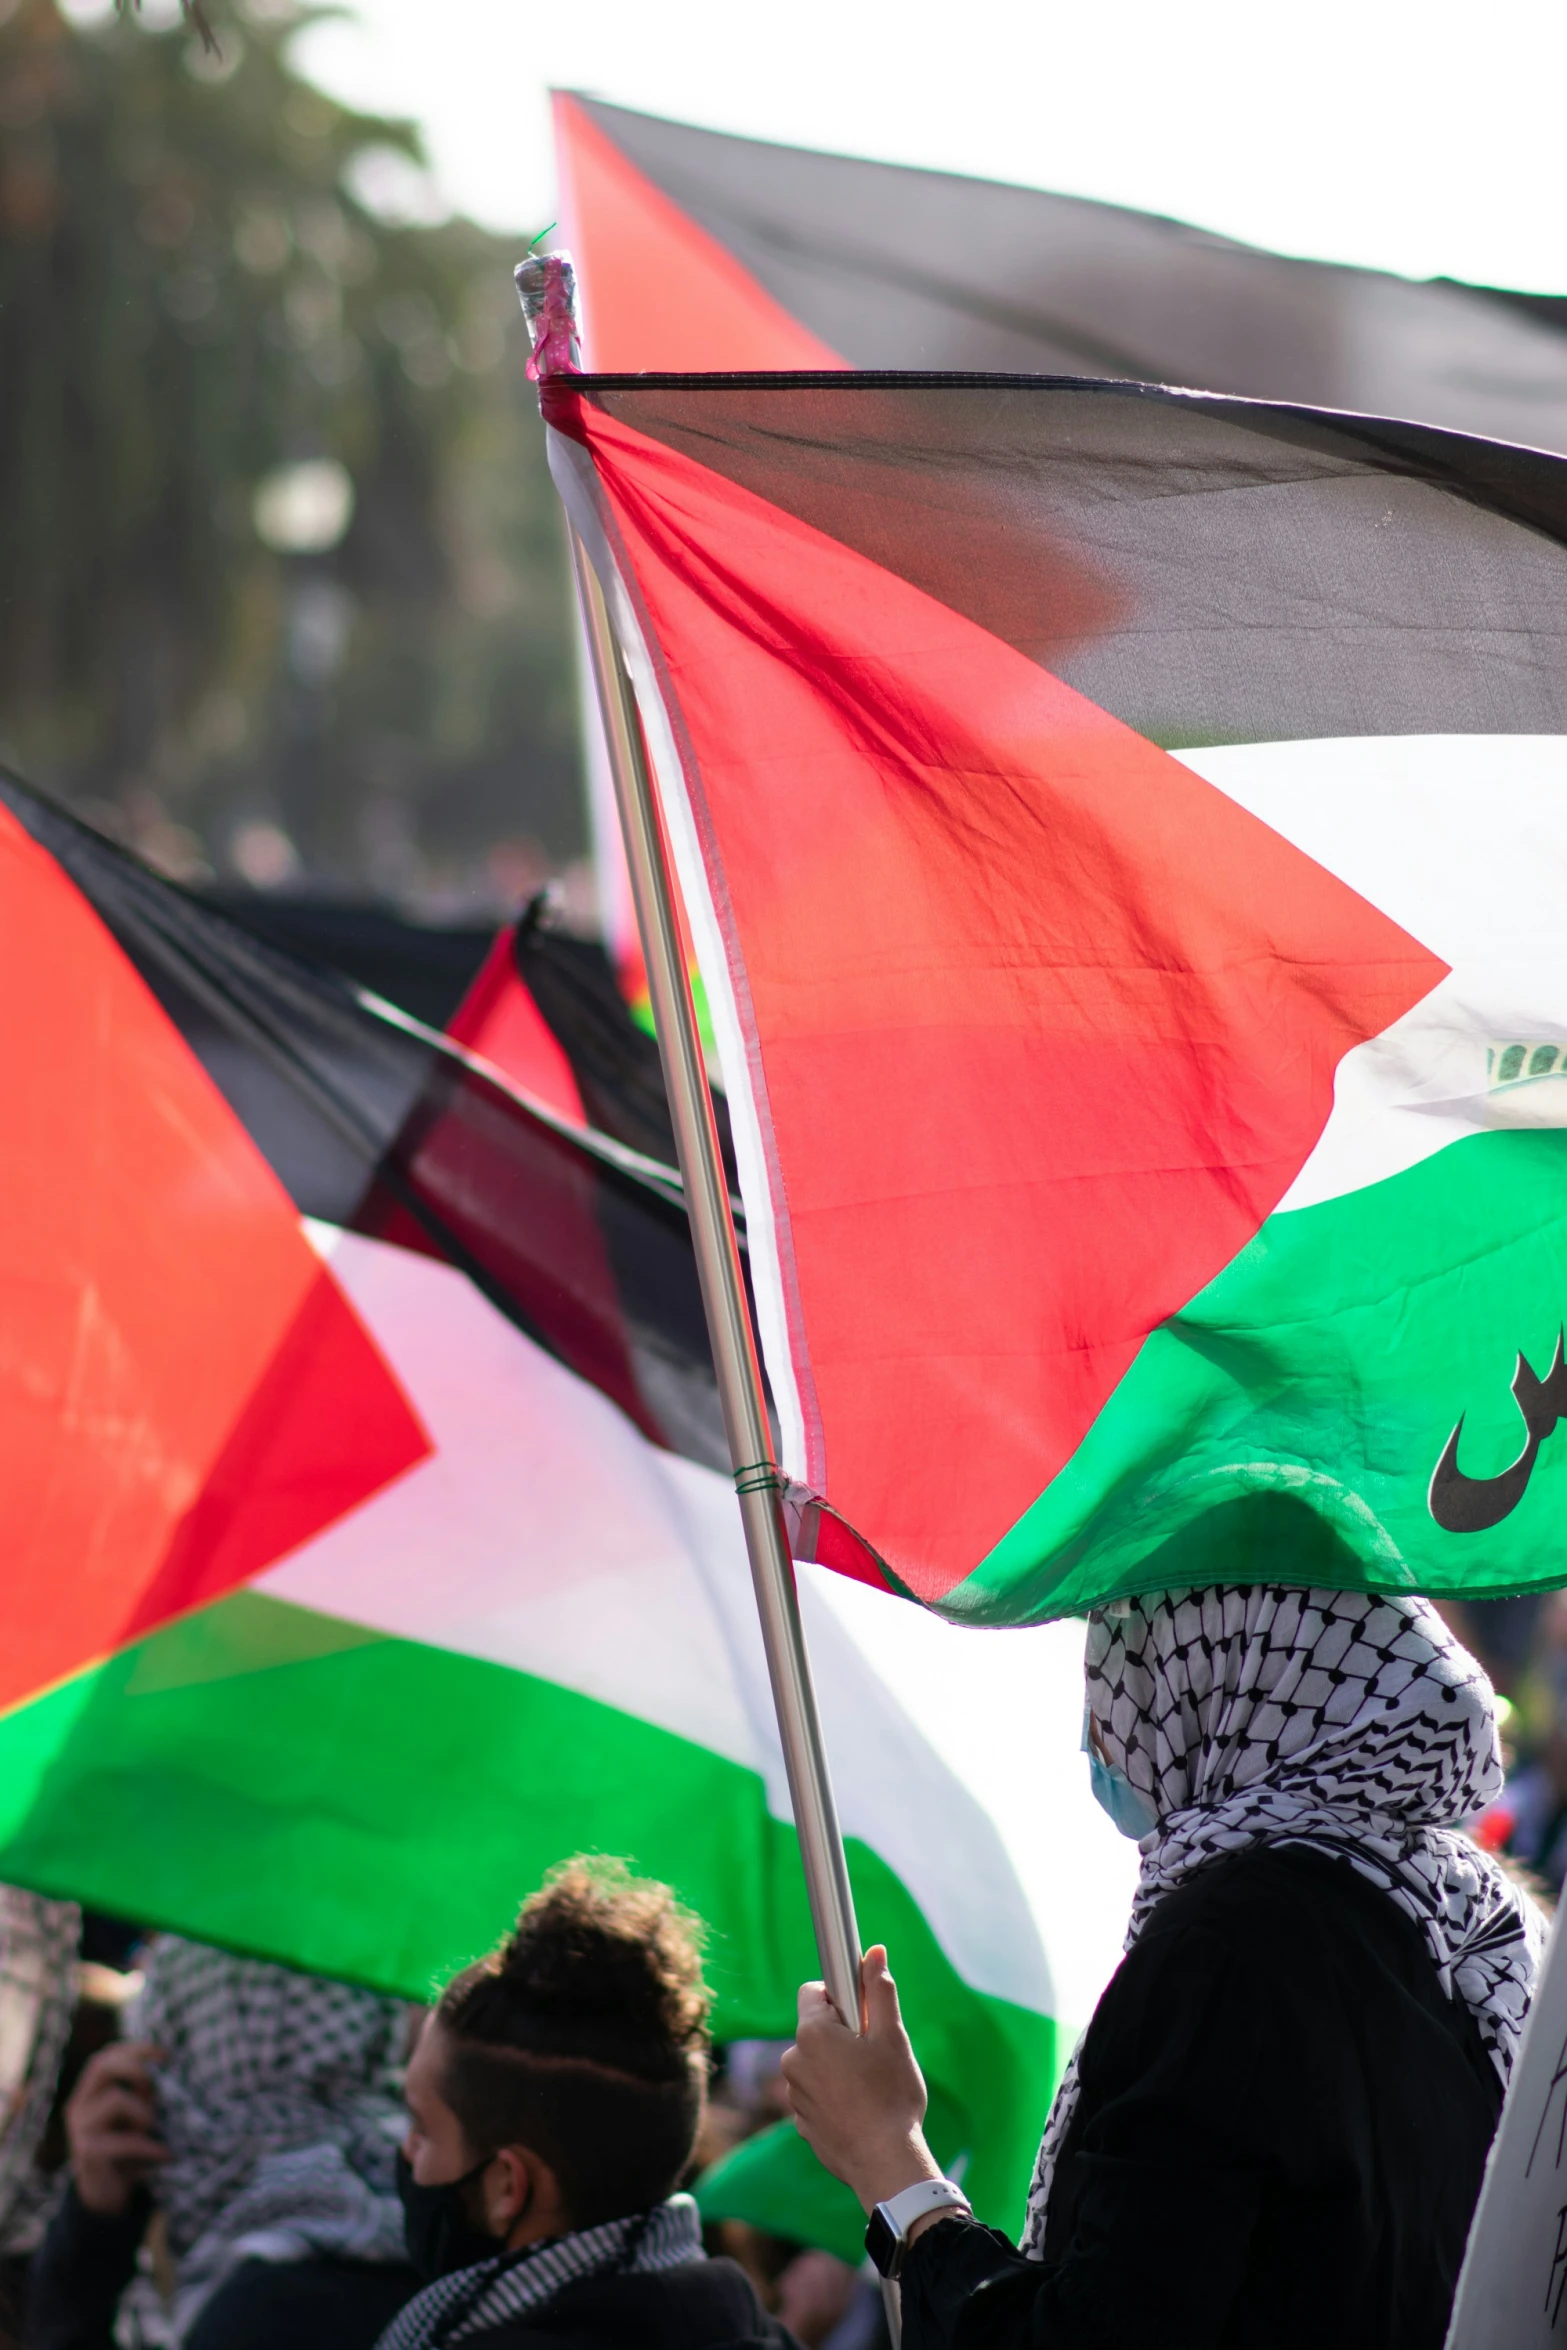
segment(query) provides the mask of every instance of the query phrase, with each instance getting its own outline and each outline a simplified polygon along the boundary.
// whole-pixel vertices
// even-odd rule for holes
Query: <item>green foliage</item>
[[[485,857],[510,840],[512,880],[524,878],[530,835],[557,864],[580,846],[564,554],[509,275],[518,249],[467,224],[396,225],[366,201],[370,165],[412,174],[419,152],[409,127],[351,113],[292,74],[276,8],[210,12],[216,48],[193,26],[157,31],[131,14],[77,30],[46,0],[0,3],[0,739],[23,771],[87,804],[173,867],[224,869],[259,836],[280,868],[292,843],[311,871],[429,901],[485,892]],[[279,554],[261,543],[254,520],[256,486],[278,467],[321,458],[345,467],[354,487],[352,524],[330,552]]]

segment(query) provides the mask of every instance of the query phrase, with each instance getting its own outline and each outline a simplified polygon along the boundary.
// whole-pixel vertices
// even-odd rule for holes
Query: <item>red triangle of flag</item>
[[[555,133],[568,236],[580,275],[585,357],[599,371],[793,369],[839,368],[844,361],[787,312],[741,262],[647,178],[569,95],[557,93],[554,102]]]
[[[60,868],[7,811],[0,810],[0,988],[9,1007],[0,1071],[9,1142],[0,1160],[0,1458],[7,1526],[0,1706],[15,1704],[161,1621],[244,1582],[427,1454],[430,1441],[387,1363],[307,1241],[294,1207],[238,1120],[127,959]]]
[[[805,1420],[808,1477],[922,1597],[940,1597],[976,1565],[1069,1458],[1147,1335],[1235,1256],[1281,1197],[1323,1130],[1339,1058],[1428,993],[1446,967],[1387,917],[1210,784],[982,628],[888,571],[595,406],[556,392],[562,421],[589,441],[661,660],[749,1040],[778,1241],[778,1275]]]
[[[447,1024],[446,1033],[452,1040],[496,1068],[517,1087],[567,1120],[583,1126],[588,1123],[569,1058],[549,1027],[517,969],[515,923],[498,931],[485,960]]]

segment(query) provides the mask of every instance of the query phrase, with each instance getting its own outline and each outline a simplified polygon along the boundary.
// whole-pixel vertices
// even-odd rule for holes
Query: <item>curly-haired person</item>
[[[425,2024],[404,2085],[411,2122],[399,2168],[409,2254],[428,2283],[385,2331],[378,2350],[501,2350],[573,2345],[575,2350],[791,2350],[791,2337],[766,2315],[737,2265],[704,2257],[695,2203],[675,2189],[691,2158],[707,2089],[709,1996],[702,1978],[696,1925],[665,1887],[579,1860],[561,1871],[524,1905],[513,1933],[495,1954],[455,1977]]]

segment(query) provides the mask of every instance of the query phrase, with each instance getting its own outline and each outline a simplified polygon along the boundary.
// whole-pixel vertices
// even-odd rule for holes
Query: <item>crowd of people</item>
[[[409,2350],[469,2338],[493,2350],[524,2334],[572,2342],[870,2349],[881,2308],[853,2266],[732,2220],[704,2229],[684,2185],[713,2159],[778,2117],[781,2042],[711,2047],[698,1926],[667,1891],[605,1863],[577,1861],[529,1899],[503,1948],[453,1981],[432,2010],[164,1934],[118,1940],[129,1973],[88,1962],[64,2069],[55,2165],[44,2137],[33,2181],[56,2174],[8,2313],[15,2350],[110,2350],[113,2344],[204,2350]]]
[[[529,1898],[501,1948],[453,1978],[429,2010],[164,1935],[145,1944],[135,1999],[63,2057],[60,2139],[13,2323],[32,2350],[167,2344],[195,2350],[552,2350],[871,2349],[886,2325],[880,2277],[898,2283],[905,2350],[1295,2350],[1437,2350],[1543,1944],[1544,1913],[1498,1852],[1511,1846],[1557,1881],[1556,1842],[1567,1848],[1566,1599],[1444,1620],[1423,1600],[1256,1585],[1125,1600],[1092,1615],[1087,1630],[1085,1745],[1096,1794],[1142,1858],[1126,1953],[1058,2090],[1044,2133],[1020,2243],[981,2223],[925,2146],[923,2084],[883,1949],[867,1954],[861,2032],[807,1984],[795,2044],[713,2048],[698,1926],[669,1891],[607,1863],[570,1862]],[[782,2111],[866,2208],[872,2270],[730,2223],[705,2231],[688,2185],[712,2156]],[[1506,1778],[1494,1690],[1455,1625],[1510,1689],[1519,1737]]]

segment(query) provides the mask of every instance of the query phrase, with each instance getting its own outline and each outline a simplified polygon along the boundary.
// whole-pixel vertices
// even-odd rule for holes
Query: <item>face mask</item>
[[[1089,1762],[1091,1790],[1095,1799],[1123,1835],[1138,1843],[1157,1829],[1158,1818],[1150,1800],[1134,1787],[1130,1780],[1101,1756],[1090,1734],[1090,1716],[1085,1708],[1082,1745]]]
[[[458,2179],[430,2186],[418,2183],[400,2147],[396,2157],[396,2186],[404,2211],[404,2235],[409,2261],[424,2283],[495,2257],[501,2248],[500,2239],[474,2226],[469,2214],[468,2190],[494,2157],[486,2157]]]

